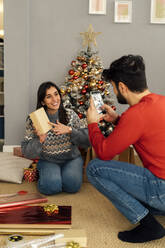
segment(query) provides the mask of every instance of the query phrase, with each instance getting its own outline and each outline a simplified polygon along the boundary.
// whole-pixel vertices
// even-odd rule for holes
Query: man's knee
[[[93,174],[97,168],[99,164],[99,162],[100,160],[96,158],[96,159],[91,160],[88,164],[86,170],[87,176],[93,175]]]

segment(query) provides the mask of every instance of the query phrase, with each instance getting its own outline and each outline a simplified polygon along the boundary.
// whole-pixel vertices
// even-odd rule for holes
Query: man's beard
[[[116,96],[119,103],[122,104],[128,104],[126,100],[122,95],[120,92],[120,90],[118,90],[118,92],[117,96]]]

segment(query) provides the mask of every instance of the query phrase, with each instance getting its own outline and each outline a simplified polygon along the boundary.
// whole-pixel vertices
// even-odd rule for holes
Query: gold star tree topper
[[[79,34],[83,36],[83,47],[87,46],[90,47],[91,47],[91,43],[92,43],[96,46],[97,46],[96,39],[96,35],[97,37],[100,33],[101,35],[101,32],[94,32],[94,30],[91,24],[90,24],[88,28],[87,32],[82,32]]]

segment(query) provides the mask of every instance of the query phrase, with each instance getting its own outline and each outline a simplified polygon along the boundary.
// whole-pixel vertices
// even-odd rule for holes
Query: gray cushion
[[[32,160],[27,159],[20,157],[19,157],[12,155],[12,153],[1,152],[0,155],[0,181],[10,182],[15,183],[22,183],[23,178],[24,168],[25,168],[29,167],[32,162]]]

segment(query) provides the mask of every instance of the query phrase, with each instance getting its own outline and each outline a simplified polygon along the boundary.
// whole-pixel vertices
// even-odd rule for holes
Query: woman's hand
[[[53,128],[52,129],[56,135],[65,134],[67,134],[68,132],[68,134],[72,132],[72,130],[70,126],[67,126],[61,123],[57,120],[57,124],[50,122],[49,123]]]
[[[113,107],[112,109],[109,105],[105,104],[101,107],[101,108],[107,112],[103,115],[103,118],[105,121],[115,123],[115,122],[119,116],[113,109]]]

